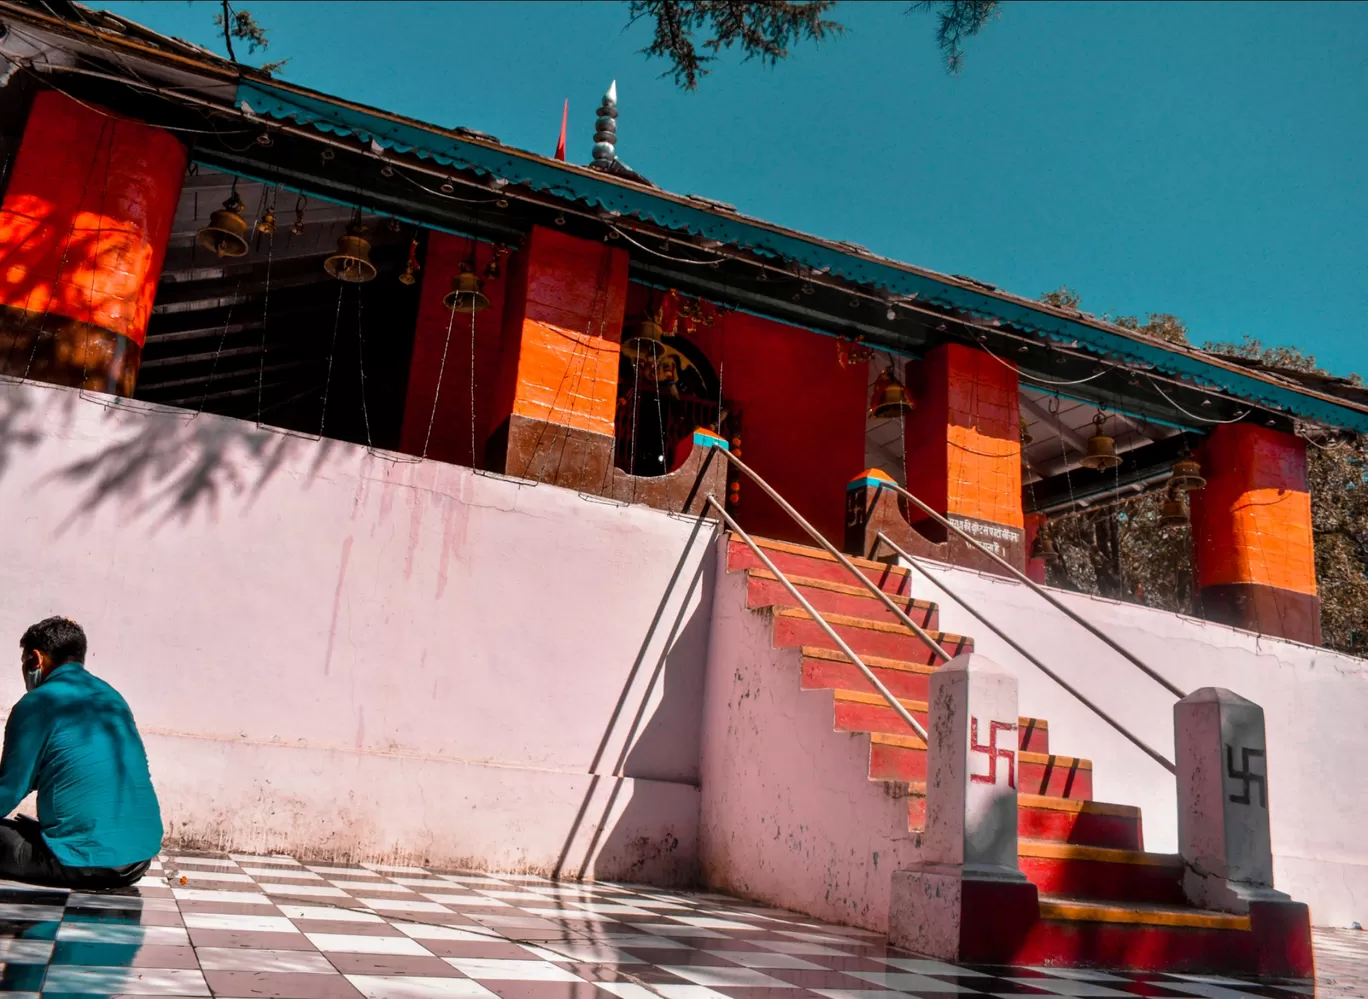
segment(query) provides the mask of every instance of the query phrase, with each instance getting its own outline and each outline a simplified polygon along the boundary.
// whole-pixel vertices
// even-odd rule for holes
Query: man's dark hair
[[[83,629],[75,622],[62,616],[52,616],[29,627],[21,638],[21,648],[24,653],[41,652],[50,657],[54,668],[72,662],[84,663],[87,650],[87,639]]]

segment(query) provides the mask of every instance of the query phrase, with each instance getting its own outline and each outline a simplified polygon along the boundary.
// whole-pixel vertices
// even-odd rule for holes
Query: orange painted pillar
[[[54,91],[36,94],[0,210],[0,372],[122,395],[131,395],[186,166],[186,150],[171,133],[89,108]]]
[[[1319,645],[1321,638],[1305,442],[1297,436],[1246,423],[1218,426],[1205,441],[1198,456],[1208,482],[1204,489],[1189,493],[1193,546],[1194,573],[1200,611],[1205,618],[1265,634]]]
[[[1018,379],[1015,369],[982,351],[949,342],[932,349],[920,363],[908,366],[909,385],[916,408],[904,418],[908,489],[944,517],[1020,570],[1026,566],[1019,425]],[[921,533],[938,542],[947,540],[945,530],[913,509],[909,517]],[[955,560],[977,565],[987,561],[978,554],[963,558],[964,546],[951,542]]]
[[[627,288],[628,255],[624,250],[536,226],[512,261],[504,309],[500,372],[495,398],[489,456],[490,467],[511,475],[594,492],[604,492],[611,481],[620,347]]]

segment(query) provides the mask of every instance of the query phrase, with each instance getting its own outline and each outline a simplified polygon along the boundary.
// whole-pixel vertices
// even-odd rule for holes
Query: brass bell
[[[366,231],[366,227],[358,221],[353,221],[348,227],[345,234],[339,239],[337,252],[325,260],[324,269],[331,276],[341,281],[352,283],[363,283],[371,281],[376,277],[377,269],[369,260],[370,244],[362,234]]]
[[[1087,441],[1087,454],[1079,461],[1082,467],[1100,471],[1109,470],[1121,464],[1122,460],[1116,452],[1114,439],[1102,433],[1104,417],[1100,412],[1095,419],[1095,434]]]
[[[416,259],[418,243],[416,238],[411,241],[406,264],[404,269],[398,277],[399,282],[407,286],[411,286],[417,283],[417,270],[421,269]]]
[[[249,232],[248,224],[241,214],[244,207],[234,188],[220,210],[212,212],[209,224],[198,231],[197,240],[199,245],[213,252],[219,257],[240,257],[248,252],[247,236]]]
[[[1198,462],[1190,457],[1185,457],[1174,463],[1171,476],[1168,482],[1169,489],[1186,491],[1202,489],[1206,484],[1205,478],[1200,474],[1201,468]]]
[[[869,415],[878,419],[889,419],[899,417],[913,411],[915,406],[902,383],[896,376],[892,364],[876,379],[872,393]]]
[[[468,264],[462,264],[460,272],[452,282],[451,289],[443,299],[444,306],[458,311],[476,313],[483,311],[490,306],[489,298],[482,293],[482,282],[473,272]]]
[[[1049,533],[1046,525],[1042,524],[1032,543],[1029,555],[1029,559],[1038,559],[1050,562],[1059,560],[1060,555]]]
[[[272,236],[276,229],[276,219],[273,207],[268,207],[262,218],[257,223],[257,232],[263,235]]]
[[[622,352],[631,359],[635,361],[654,358],[660,351],[663,344],[664,331],[657,316],[646,315],[634,325],[623,339]]]
[[[1183,526],[1189,523],[1188,511],[1179,491],[1173,488],[1168,494],[1161,506],[1160,521],[1160,526]]]

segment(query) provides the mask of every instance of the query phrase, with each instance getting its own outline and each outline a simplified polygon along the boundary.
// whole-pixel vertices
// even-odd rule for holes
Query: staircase
[[[984,937],[992,942],[979,958],[985,962],[1254,975],[1272,968],[1309,967],[1309,939],[1304,958],[1293,952],[1290,963],[1270,963],[1263,951],[1298,949],[1297,929],[1267,925],[1272,917],[1256,910],[1250,917],[1197,910],[1187,904],[1182,887],[1183,863],[1179,856],[1144,852],[1140,809],[1093,801],[1092,764],[1088,759],[1052,754],[1047,720],[1023,717],[1018,720],[1019,867],[1039,891],[1039,912],[1029,931],[1008,941],[984,926]],[[905,801],[910,845],[894,849],[893,866],[915,856],[925,819],[927,748],[826,635],[743,542],[725,540],[728,579],[744,579],[745,608],[767,619],[778,670],[761,677],[763,683],[794,683],[805,697],[830,699],[830,730],[856,740],[868,764],[863,775],[846,774],[848,783],[862,778],[890,800]],[[904,626],[834,558],[819,549],[756,538],[768,556],[922,725],[926,724],[929,677],[939,663],[928,644]],[[865,560],[851,560],[952,655],[973,649],[972,639],[939,631],[938,606],[912,597],[908,570]],[[864,869],[848,873],[843,890],[854,893],[862,883],[874,902],[863,908],[847,901],[844,920],[880,930],[881,884]],[[826,900],[842,889],[841,871],[826,871]],[[842,854],[839,830],[820,829],[838,862]],[[851,829],[850,857],[859,857],[861,831]],[[868,793],[850,787],[852,806],[862,807]],[[715,883],[745,892],[748,885],[729,883],[724,869]],[[785,889],[750,886],[754,893],[785,896]],[[796,659],[799,675],[782,678],[783,667]],[[765,716],[748,714],[744,725],[760,728]],[[801,904],[802,897],[770,897],[777,904]],[[719,588],[719,599],[737,589]],[[743,685],[756,686],[748,674]]]

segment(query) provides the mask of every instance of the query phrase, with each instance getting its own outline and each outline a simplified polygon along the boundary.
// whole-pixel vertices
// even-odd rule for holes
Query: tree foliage
[[[1059,516],[1051,521],[1050,534],[1062,557],[1047,566],[1047,579],[1052,585],[1181,613],[1201,614],[1200,597],[1193,588],[1190,529],[1186,526],[1162,526],[1158,518],[1165,491],[1157,489],[1120,501]],[[1307,449],[1318,594],[1320,598],[1323,641],[1326,646],[1355,655],[1368,656],[1368,439],[1356,437],[1335,442],[1308,441]],[[1267,366],[1294,372],[1327,375],[1312,356],[1293,346],[1268,346],[1249,336],[1238,343],[1205,343],[1207,351],[1258,361]],[[1119,325],[1186,344],[1187,328],[1174,315],[1151,314],[1143,325],[1130,316],[1112,320]],[[1041,299],[1059,307],[1078,309],[1079,295],[1066,287],[1044,294]]]
[[[843,32],[843,25],[827,16],[838,4],[833,0],[629,0],[629,24],[643,19],[653,23],[652,41],[643,51],[648,57],[665,59],[670,67],[664,72],[685,90],[696,90],[700,79],[711,71],[706,67],[723,50],[738,46],[745,59],[757,58],[771,66],[786,58],[794,45],[805,40],[819,42]],[[949,71],[956,74],[962,67],[965,41],[976,34],[999,12],[1000,0],[918,0],[906,12],[931,12],[938,18],[937,39]],[[696,39],[696,31],[708,35],[702,42]]]
[[[937,18],[937,41],[946,62],[947,70],[954,75],[962,70],[964,56],[963,47],[965,40],[976,35],[989,21],[999,14],[1000,0],[918,0],[907,12],[923,11],[935,13]]]
[[[223,34],[229,58],[232,62],[237,62],[233,44],[234,39],[245,42],[248,47],[248,54],[254,54],[259,50],[263,51],[269,48],[269,39],[266,31],[248,10],[234,10],[228,0],[221,0],[221,11],[214,16],[214,23]],[[273,74],[287,63],[288,58],[263,64],[258,69],[267,75]]]

